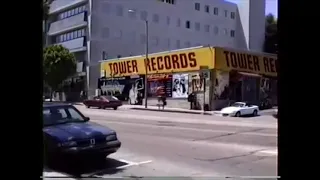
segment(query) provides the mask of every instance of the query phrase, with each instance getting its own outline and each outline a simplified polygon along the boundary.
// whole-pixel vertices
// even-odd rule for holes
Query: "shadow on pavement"
[[[123,169],[118,167],[127,165],[127,163],[122,162],[115,159],[110,158],[106,158],[106,159],[95,160],[91,159],[65,159],[58,161],[53,164],[45,164],[44,172],[58,172],[74,178],[90,177],[94,177],[96,175],[105,175],[109,174],[109,175],[118,173],[122,171]]]

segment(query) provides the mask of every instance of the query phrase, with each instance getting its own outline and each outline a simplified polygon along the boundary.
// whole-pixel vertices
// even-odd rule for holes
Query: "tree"
[[[268,14],[266,17],[265,21],[266,23],[265,40],[264,45],[264,51],[268,53],[272,53],[276,54],[278,52],[277,48],[277,38],[278,34],[277,29],[277,21],[273,14]]]
[[[52,4],[53,0],[43,0],[43,22],[44,24],[43,29],[44,27],[43,36],[43,44],[46,45],[47,45],[47,40],[48,24],[48,18],[51,2]]]
[[[75,75],[76,71],[76,60],[74,54],[69,52],[69,50],[65,48],[61,45],[52,45],[54,46],[49,46],[44,49],[43,62],[44,84],[48,85],[50,88],[50,97],[52,98],[53,91],[55,91],[59,89],[65,80]]]

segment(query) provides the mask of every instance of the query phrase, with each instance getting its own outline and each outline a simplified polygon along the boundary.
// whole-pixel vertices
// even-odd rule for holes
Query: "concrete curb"
[[[160,109],[149,109],[136,107],[133,107],[129,109],[138,110],[150,111],[165,112],[180,113],[196,114],[203,114],[203,112],[199,112],[185,111],[177,110],[167,109],[161,110],[163,109],[158,110]],[[205,112],[204,115],[214,115],[211,113]]]

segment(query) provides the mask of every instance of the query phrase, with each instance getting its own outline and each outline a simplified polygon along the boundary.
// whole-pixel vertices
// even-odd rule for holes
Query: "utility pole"
[[[148,83],[147,79],[148,73],[147,65],[148,60],[148,56],[149,50],[148,51],[149,46],[148,48],[149,40],[149,29],[148,20],[145,20],[146,41],[146,45],[145,49],[146,57],[144,61],[145,69],[145,73],[144,88],[145,88],[144,91],[145,104],[145,108],[147,108],[148,91],[147,87],[148,89],[147,83]],[[131,13],[136,13],[136,11],[135,10],[129,9],[128,12]]]
[[[149,35],[148,20],[145,21],[146,35],[146,57],[144,61],[145,63],[144,62],[145,66],[145,74],[144,89],[145,87],[144,91],[145,90],[144,94],[145,98],[145,108],[147,109],[148,93],[148,85],[147,87],[148,79],[147,81],[148,73],[147,63],[148,61],[148,53]]]

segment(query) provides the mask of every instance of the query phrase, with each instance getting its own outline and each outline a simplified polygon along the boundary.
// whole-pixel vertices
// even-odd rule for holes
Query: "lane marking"
[[[43,172],[43,176],[44,178],[48,178],[53,177],[51,178],[58,177],[71,177],[67,175],[62,173],[56,172]]]
[[[115,168],[118,169],[122,169],[133,166],[138,166],[144,164],[151,163],[152,161],[153,160],[149,160],[140,162],[134,162],[122,159],[119,159],[119,161],[126,163],[128,164],[121,166]]]
[[[151,163],[152,161],[153,160],[149,160],[140,162],[135,162],[123,159],[116,159],[121,162],[126,163],[126,165],[119,166],[117,167],[113,167],[107,168],[100,170],[87,174],[85,174],[89,177],[104,177],[96,174],[99,174],[105,172],[109,170],[116,169],[118,170],[127,168],[133,166],[138,166],[144,164]]]
[[[264,151],[260,151],[256,153],[261,153],[273,155],[278,155],[278,151],[276,150],[262,150]]]
[[[148,161],[143,161],[136,164],[139,165],[150,163],[153,161],[151,160],[146,160]]]

